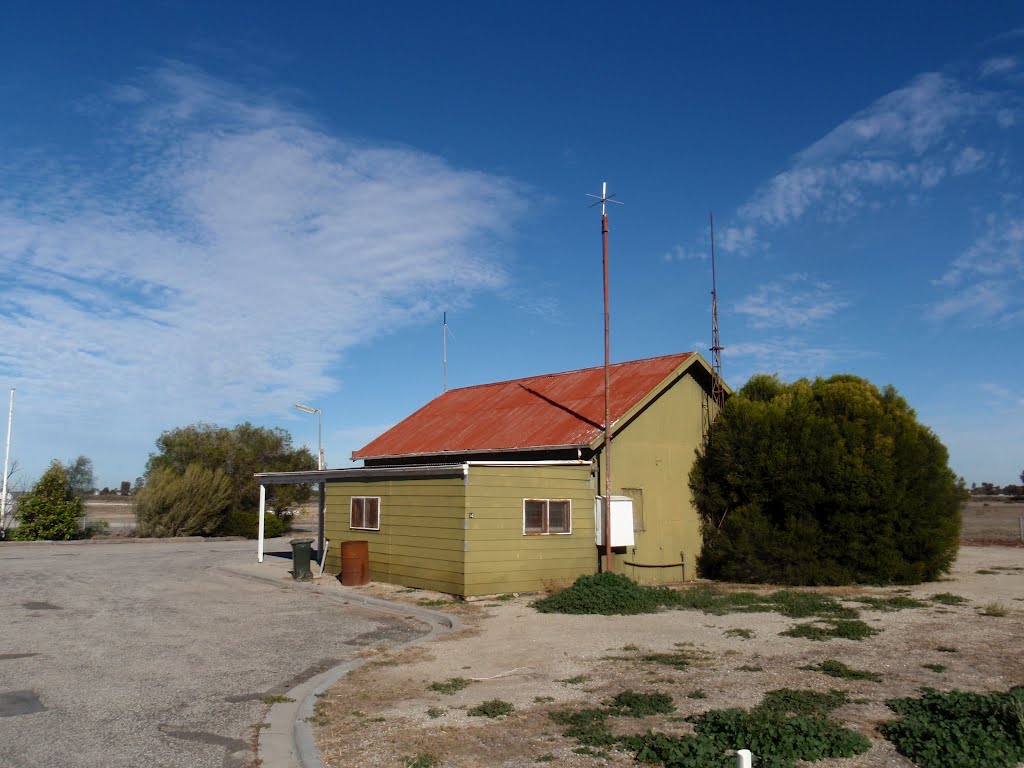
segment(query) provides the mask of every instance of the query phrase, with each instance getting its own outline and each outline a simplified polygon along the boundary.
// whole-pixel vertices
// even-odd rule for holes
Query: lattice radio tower
[[[712,366],[713,374],[711,400],[715,408],[715,416],[724,404],[725,394],[722,377],[721,352],[723,348],[720,342],[717,299],[716,268],[714,241],[714,223],[712,210],[710,217],[711,262],[712,270],[712,343],[710,349],[712,357]]]

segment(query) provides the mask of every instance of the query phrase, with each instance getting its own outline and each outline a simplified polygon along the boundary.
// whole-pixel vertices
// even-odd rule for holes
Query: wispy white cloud
[[[947,295],[929,307],[929,315],[934,319],[941,320],[959,316],[974,324],[989,322],[1007,323],[1024,317],[1024,214],[1013,215],[991,214],[986,219],[983,233],[954,260],[936,284],[947,290]]]
[[[762,285],[754,292],[741,299],[734,307],[734,311],[747,317],[754,328],[787,328],[792,329],[811,326],[829,318],[849,305],[849,301],[838,294],[830,284],[805,274],[791,274],[779,280]]]
[[[90,427],[120,419],[151,429],[197,418],[227,420],[274,411],[294,398],[322,396],[336,387],[329,370],[351,346],[509,283],[501,254],[506,222],[522,209],[522,191],[511,180],[457,168],[414,149],[346,140],[327,132],[310,116],[276,100],[249,93],[184,66],[170,64],[135,82],[115,89],[101,105],[116,128],[99,150],[104,166],[91,168],[80,157],[33,172],[32,183],[0,190],[0,260],[10,266],[0,292],[0,369],[57,418]]]
[[[664,253],[661,260],[667,263],[697,260],[709,260],[709,254],[700,250],[682,245],[676,245]]]
[[[935,187],[950,177],[976,172],[988,164],[988,154],[966,143],[963,135],[966,127],[980,122],[1006,127],[1013,124],[1015,113],[996,94],[940,73],[926,73],[917,77],[903,87],[885,95],[794,156],[789,167],[766,182],[738,210],[721,243],[725,252],[748,253],[765,240],[767,233],[810,216],[830,222],[844,222],[863,210],[870,210],[887,203],[896,194],[909,198]]]
[[[776,373],[785,380],[824,375],[836,370],[851,370],[850,361],[864,358],[866,353],[840,346],[827,346],[812,344],[800,337],[788,336],[726,344],[723,354],[723,371],[725,379],[735,388],[740,386],[755,373]]]
[[[980,67],[980,75],[983,77],[989,77],[1017,70],[1019,62],[1015,56],[1006,55],[994,57],[985,60]]]

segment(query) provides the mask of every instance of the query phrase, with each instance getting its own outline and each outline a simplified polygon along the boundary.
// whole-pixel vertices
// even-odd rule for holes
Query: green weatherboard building
[[[303,482],[326,481],[326,538],[330,541],[326,571],[339,574],[341,542],[358,540],[368,541],[370,579],[466,596],[537,590],[597,571],[599,552],[595,537],[595,497],[603,492],[604,368],[600,367],[449,390],[353,454],[364,467],[301,473]],[[697,516],[690,499],[688,475],[714,407],[710,400],[712,373],[707,363],[695,352],[616,364],[611,367],[612,495],[626,498],[617,523],[632,529],[632,544],[614,549],[612,569],[643,583],[666,583],[692,579],[701,542]],[[263,484],[300,481],[290,473],[269,473],[256,476]]]

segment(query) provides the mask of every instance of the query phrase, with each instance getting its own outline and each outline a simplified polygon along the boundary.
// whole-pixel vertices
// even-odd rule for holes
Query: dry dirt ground
[[[964,505],[963,514],[962,539],[969,541],[1009,541],[1022,542],[1021,521],[1024,516],[1024,502],[1015,502],[1002,497],[973,497]]]
[[[904,590],[860,588],[819,590],[840,597],[905,594],[928,602],[928,607],[884,613],[859,606],[862,619],[882,632],[862,641],[836,639],[825,642],[779,636],[798,621],[773,613],[743,613],[715,616],[693,611],[669,611],[645,616],[577,616],[541,614],[529,606],[535,595],[441,606],[460,616],[467,626],[462,632],[397,654],[381,653],[337,683],[317,702],[317,737],[323,760],[330,768],[426,765],[478,768],[486,766],[635,766],[630,754],[613,751],[607,759],[573,753],[579,745],[546,716],[552,710],[596,705],[626,689],[671,694],[678,709],[674,716],[612,720],[635,734],[651,729],[680,734],[693,728],[679,717],[719,708],[756,706],[765,692],[782,687],[848,691],[855,701],[834,712],[838,720],[871,738],[872,750],[858,757],[818,762],[816,766],[913,766],[876,733],[876,725],[894,717],[884,704],[886,698],[913,696],[924,686],[985,692],[1003,691],[1024,682],[1024,547],[964,546],[949,579]],[[829,659],[881,674],[881,682],[839,679],[802,668]],[[368,593],[414,603],[448,600],[444,595],[371,584]],[[497,719],[468,716],[467,709],[495,698],[512,703],[513,713]],[[685,670],[642,660],[644,654],[681,652],[695,660]],[[451,695],[430,690],[430,684],[458,677],[469,679],[469,686]],[[938,593],[951,593],[967,601],[956,606],[929,600]],[[430,754],[437,762],[413,762]],[[928,664],[945,666],[943,672],[924,667]],[[687,697],[700,690],[706,698]],[[749,639],[729,630],[745,630]]]

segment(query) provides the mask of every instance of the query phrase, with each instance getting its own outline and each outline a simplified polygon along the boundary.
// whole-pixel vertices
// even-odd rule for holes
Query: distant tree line
[[[972,483],[970,491],[972,496],[986,496],[1003,495],[1015,497],[1020,496],[1024,496],[1024,485],[1009,484],[1004,486],[999,486],[988,482],[984,482],[980,484]],[[1020,479],[1024,482],[1024,471]]]

